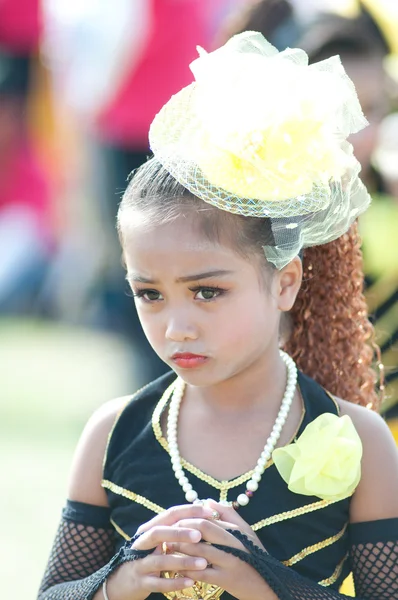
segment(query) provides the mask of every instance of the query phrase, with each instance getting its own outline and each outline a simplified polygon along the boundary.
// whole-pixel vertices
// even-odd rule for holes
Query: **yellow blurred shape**
[[[352,575],[350,574],[343,583],[343,584],[339,591],[341,593],[351,597],[355,597],[354,585]]]

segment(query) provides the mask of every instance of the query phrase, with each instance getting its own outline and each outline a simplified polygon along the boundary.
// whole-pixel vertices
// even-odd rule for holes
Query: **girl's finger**
[[[219,527],[225,530],[231,529],[234,530],[239,530],[239,527],[233,523],[228,522],[220,520],[211,520],[210,523],[217,527]],[[196,520],[188,519],[184,519],[175,524],[178,527],[186,527],[193,528]]]
[[[149,550],[156,547],[164,542],[177,542],[196,543],[200,541],[201,537],[200,531],[196,528],[161,526],[156,526],[145,532],[132,544],[132,548],[138,550]]]
[[[176,543],[168,544],[167,547],[169,552],[174,553],[180,553],[190,557],[201,558],[205,559],[207,562],[207,568],[211,568],[215,569],[220,568],[227,568],[230,563],[231,555],[216,548],[210,544],[202,542],[198,544]],[[201,572],[200,576],[202,576]]]
[[[188,505],[175,506],[160,514],[138,528],[137,533],[138,535],[156,526],[161,525],[171,526],[182,519],[189,518],[201,518],[203,519],[212,518],[214,511],[215,510],[205,505],[200,505],[186,504]]]
[[[143,577],[142,581],[142,585],[144,589],[150,593],[154,593],[157,592],[165,594],[175,591],[179,591],[194,586],[194,579],[188,578],[184,575],[183,577],[171,578],[162,578],[154,576],[149,576]]]
[[[253,531],[250,526],[236,511],[233,507],[227,507],[218,503],[211,499],[206,500],[206,505],[219,513],[222,520],[228,522],[232,523],[239,528],[239,530],[247,536],[252,542],[265,551],[265,549],[259,538],[257,536]]]
[[[205,505],[213,510],[217,511],[220,515],[221,520],[235,524],[240,530],[245,531],[249,526],[247,522],[238,514],[236,510],[232,507],[225,506],[219,503],[212,499],[207,499]]]
[[[191,530],[195,529],[199,531],[203,540],[209,543],[226,545],[246,551],[246,550],[242,543],[226,530],[229,528],[238,529],[234,524],[226,523],[221,524],[220,520],[216,522],[203,519],[184,519],[178,523],[177,529],[180,527],[186,528]]]
[[[197,576],[198,578],[200,572],[207,568],[208,562],[203,556],[187,555],[161,554],[156,555],[152,554],[140,561],[140,565],[139,570],[143,575],[158,572],[168,571],[177,572],[190,570],[191,571],[198,571]]]

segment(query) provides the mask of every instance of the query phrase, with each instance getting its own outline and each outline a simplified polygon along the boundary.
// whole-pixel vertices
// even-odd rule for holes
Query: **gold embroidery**
[[[228,489],[222,489],[220,493],[220,497],[219,501],[221,502],[223,501],[227,501],[228,491]]]
[[[307,547],[302,550],[296,554],[286,561],[282,561],[285,566],[291,566],[299,562],[305,558],[305,557],[333,544],[341,538],[344,534],[347,528],[347,523],[342,529],[342,530],[335,535],[328,538],[322,541]]]
[[[181,463],[184,468],[195,476],[209,485],[220,491],[220,498],[226,496],[228,490],[247,482],[254,473],[254,469],[251,470],[234,479],[220,481],[205,473],[181,457]],[[163,436],[160,421],[161,415],[174,390],[175,385],[177,380],[175,380],[165,391],[153,412],[152,419],[152,425],[155,437],[165,451],[169,453],[169,448],[167,440]],[[302,401],[302,411],[301,418],[295,433],[289,443],[293,442],[303,422],[305,414],[305,407],[303,399]],[[274,463],[271,458],[266,465],[264,470],[269,468]]]
[[[337,416],[341,416],[341,410],[336,397],[334,396],[329,392],[327,390],[323,388],[326,393],[333,402],[336,408],[337,414]]]
[[[102,480],[101,485],[116,494],[138,503],[142,505],[146,508],[158,514],[160,514],[166,510],[160,506],[152,502],[146,498],[142,496],[131,491],[121,487],[107,480]]]
[[[319,582],[317,583],[323,587],[327,587],[333,584],[337,581],[341,574],[344,564],[348,557],[348,552],[337,566],[335,570],[331,576]]]
[[[321,500],[321,501],[306,505],[292,510],[277,514],[259,521],[251,526],[254,531],[257,531],[262,528],[285,520],[293,518],[318,510],[325,508],[330,505],[340,500]]]
[[[124,532],[123,529],[119,527],[113,519],[109,520],[115,529],[119,534],[122,537],[126,540],[128,541],[131,540],[131,536]]]

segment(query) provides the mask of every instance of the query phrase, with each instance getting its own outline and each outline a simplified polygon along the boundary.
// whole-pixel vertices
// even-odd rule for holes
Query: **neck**
[[[265,406],[274,413],[274,408],[279,406],[285,391],[287,378],[286,368],[279,354],[279,349],[275,348],[245,369],[223,381],[208,387],[199,387],[187,386],[185,394],[186,402],[198,402],[215,413],[226,412],[239,414],[258,410]]]

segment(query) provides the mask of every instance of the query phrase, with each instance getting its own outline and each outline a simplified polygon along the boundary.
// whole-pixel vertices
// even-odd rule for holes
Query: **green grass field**
[[[1,527],[0,550],[2,569],[2,597],[23,600],[35,598],[64,502],[69,468],[74,448],[85,421],[94,409],[109,398],[134,392],[134,382],[126,348],[118,339],[94,332],[41,323],[0,321],[0,447],[3,473],[0,500]]]

